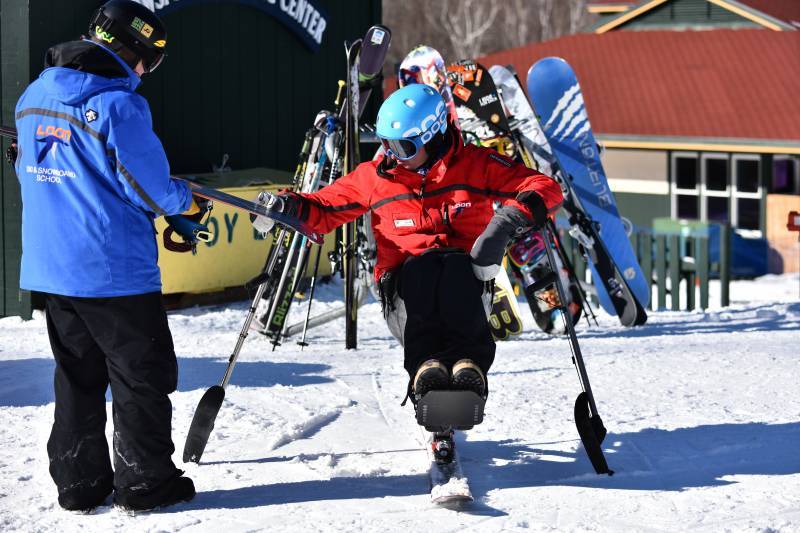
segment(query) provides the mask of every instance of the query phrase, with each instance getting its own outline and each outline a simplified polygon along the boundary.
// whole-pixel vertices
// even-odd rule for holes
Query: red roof
[[[529,67],[540,58],[560,55],[572,65],[581,84],[594,132],[609,135],[662,136],[800,141],[800,31],[779,32],[767,30],[714,30],[710,31],[629,31],[600,34],[579,34],[496,53],[479,59],[484,66],[513,64],[524,84]],[[393,88],[397,83],[391,79],[386,83]]]
[[[796,0],[738,0],[740,3],[780,20],[796,26],[800,25],[800,1]]]

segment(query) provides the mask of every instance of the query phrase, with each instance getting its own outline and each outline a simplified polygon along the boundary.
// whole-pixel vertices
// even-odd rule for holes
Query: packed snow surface
[[[646,326],[628,329],[601,312],[598,326],[580,322],[578,335],[599,409],[609,433],[603,444],[614,477],[595,475],[581,445],[572,418],[573,403],[580,389],[566,340],[538,332],[524,302],[525,333],[498,346],[484,423],[459,437],[458,445],[475,502],[456,510],[430,504],[427,457],[410,406],[400,407],[408,382],[402,366],[402,350],[383,323],[378,303],[368,302],[359,313],[359,350],[345,351],[342,319],[311,330],[304,351],[291,339],[273,351],[269,340],[255,333],[248,337],[201,464],[183,465],[200,492],[194,501],[159,512],[131,517],[107,505],[88,517],[60,510],[49,474],[45,446],[53,413],[52,360],[42,314],[25,323],[17,318],[0,319],[0,531],[15,531],[391,531],[588,531],[800,531],[800,310],[797,274],[732,284],[732,307],[704,312],[652,312]],[[220,380],[246,314],[247,303],[173,311],[169,317],[180,366],[179,390],[172,395],[175,461],[179,466],[185,437],[194,409],[206,389]],[[341,285],[322,286],[312,314],[340,305]],[[294,307],[290,323],[305,315],[305,302]]]

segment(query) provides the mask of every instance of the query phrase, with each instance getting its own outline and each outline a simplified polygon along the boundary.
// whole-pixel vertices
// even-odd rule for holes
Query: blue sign
[[[276,18],[291,31],[313,52],[317,52],[321,45],[328,22],[327,14],[308,0],[134,0],[159,14],[167,14],[182,8],[194,5],[213,2],[218,3],[226,2],[246,5],[264,12]]]

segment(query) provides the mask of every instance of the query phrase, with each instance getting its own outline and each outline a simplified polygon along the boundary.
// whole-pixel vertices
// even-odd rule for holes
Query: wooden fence
[[[721,223],[719,230],[719,256],[712,261],[708,232],[695,232],[687,235],[655,233],[651,230],[638,230],[633,232],[630,238],[644,276],[656,290],[656,297],[651,299],[648,309],[670,310],[681,310],[680,286],[683,281],[685,309],[692,310],[699,308],[704,310],[709,307],[709,288],[711,278],[718,278],[720,283],[720,306],[725,307],[731,303],[729,289],[731,274],[731,227]],[[561,229],[561,240],[575,268],[578,280],[588,280],[586,261],[573,240]],[[670,295],[670,305],[667,307],[667,295]]]

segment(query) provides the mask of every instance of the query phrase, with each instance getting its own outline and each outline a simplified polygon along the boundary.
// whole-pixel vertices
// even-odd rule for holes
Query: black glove
[[[14,140],[7,149],[5,155],[7,160],[10,165],[15,166],[18,155],[18,148],[17,143],[15,138]]]
[[[503,206],[497,210],[487,226],[475,242],[470,253],[472,260],[473,272],[478,280],[487,281],[494,278],[499,271],[506,248],[513,237],[519,235],[532,228],[532,222],[522,211],[512,206]]]
[[[526,191],[519,194],[516,198],[517,201],[529,208],[532,214],[532,228],[539,229],[545,226],[547,221],[548,210],[542,198],[538,193],[531,191]]]

